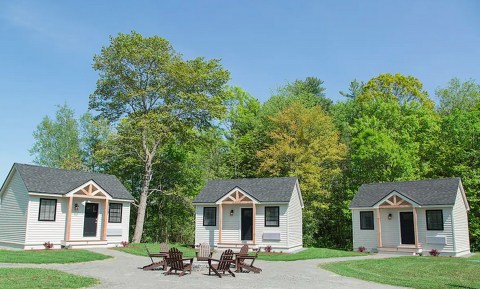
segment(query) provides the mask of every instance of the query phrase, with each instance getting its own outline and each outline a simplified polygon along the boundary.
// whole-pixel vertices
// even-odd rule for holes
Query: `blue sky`
[[[199,56],[222,59],[222,63],[231,73],[231,84],[240,86],[262,101],[266,100],[275,88],[293,80],[313,76],[325,81],[327,96],[335,100],[341,99],[338,90],[345,90],[352,79],[365,80],[384,72],[409,74],[419,78],[432,97],[436,88],[445,85],[452,77],[480,79],[480,1],[237,1],[20,1],[0,1],[0,179],[4,179],[13,162],[30,163],[32,159],[28,152],[33,143],[32,132],[45,115],[53,115],[58,104],[68,103],[79,115],[88,109],[88,95],[94,91],[97,75],[91,67],[93,55],[109,42],[109,35],[135,30],[145,36],[158,35],[171,41],[175,49],[187,58]]]

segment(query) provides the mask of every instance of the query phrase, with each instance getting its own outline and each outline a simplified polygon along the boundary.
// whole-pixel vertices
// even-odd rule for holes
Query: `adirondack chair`
[[[210,258],[208,259],[209,269],[209,274],[210,276],[212,270],[218,277],[222,278],[222,275],[218,272],[222,271],[224,275],[226,270],[231,276],[235,277],[235,274],[232,272],[230,268],[234,260],[233,261],[234,254],[232,250],[228,249],[228,250],[224,251],[221,256],[219,260],[217,259]],[[214,261],[218,263],[214,264],[211,262]]]
[[[178,272],[176,271],[181,271],[179,275],[179,277],[184,276],[188,270],[191,275],[191,273],[193,260],[193,258],[183,258],[183,253],[181,252],[176,248],[171,248],[168,253],[168,255],[166,258],[167,266],[169,266],[170,267],[168,271],[163,274],[168,275],[173,274],[172,270],[176,273]],[[184,261],[190,261],[186,263]]]
[[[166,258],[168,256],[168,252],[160,253],[151,253],[148,248],[146,244],[144,245],[147,252],[148,257],[150,258],[152,263],[141,267],[141,269],[146,270],[156,270],[160,268],[158,267],[163,267],[163,270],[167,269],[166,268],[167,263]],[[161,261],[155,262],[153,258],[156,257],[163,259]]]
[[[168,254],[169,250],[169,245],[166,243],[161,243],[160,245],[160,249],[159,252],[161,253]]]
[[[241,249],[240,251],[241,252],[236,254],[236,272],[243,272],[244,270],[250,272],[259,273],[263,270],[253,265],[260,251],[260,248],[256,250],[253,250],[256,252],[254,256],[249,255],[248,252],[248,245],[244,245]],[[250,260],[249,264],[246,260]]]
[[[201,243],[199,246],[198,250],[196,253],[196,257],[197,261],[208,261],[208,259],[212,257],[213,252],[210,248],[210,245],[207,243]]]

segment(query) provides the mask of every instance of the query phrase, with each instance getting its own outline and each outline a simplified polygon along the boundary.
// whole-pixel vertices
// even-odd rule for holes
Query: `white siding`
[[[356,250],[360,247],[365,247],[369,251],[378,247],[377,242],[377,232],[376,215],[376,211],[372,209],[373,210],[368,210],[352,209],[352,218],[353,240],[353,249]],[[373,211],[374,215],[374,230],[360,230],[360,211]]]
[[[445,207],[441,208],[430,207],[432,208],[421,208],[417,209],[418,218],[418,222],[419,242],[421,245],[424,252],[428,252],[433,249],[449,254],[453,253],[454,249],[453,239],[452,220],[452,208]],[[443,231],[439,231],[427,230],[426,221],[426,210],[442,210],[443,213],[444,229]],[[427,237],[436,237],[434,236],[442,237],[446,237],[446,245],[432,244],[427,243]]]
[[[85,206],[87,199],[78,198],[74,198],[73,203],[73,207],[78,203],[79,208],[76,213],[72,208],[72,213],[70,235],[70,240],[100,240],[102,237],[102,233],[104,206],[105,203],[104,200],[91,200],[90,203],[94,203],[98,204],[98,216],[96,236],[90,237],[83,237],[84,230],[84,226]]]
[[[287,247],[291,248],[303,245],[302,212],[300,197],[299,192],[296,185],[295,187],[287,210],[288,227],[287,228],[288,234]]]
[[[222,218],[222,243],[239,243],[241,238],[240,232],[241,216],[241,207],[233,205],[223,205],[222,212],[223,217]],[[233,208],[234,212],[233,216],[230,216],[230,212]],[[251,207],[244,207],[246,208],[252,208]],[[217,218],[217,224],[219,221]]]
[[[274,249],[283,250],[288,248],[288,235],[287,230],[288,226],[287,217],[287,213],[288,205],[257,205],[256,210],[256,244],[262,247],[270,245]],[[265,206],[279,206],[279,227],[265,227]],[[280,233],[280,241],[267,240],[263,240],[263,233]]]
[[[395,247],[401,245],[401,240],[400,217],[400,212],[412,212],[412,209],[403,210],[395,209],[381,209],[380,212],[381,225],[382,229],[381,228],[382,247]],[[377,224],[376,215],[375,214],[374,225],[376,228]],[[391,220],[388,220],[388,214],[392,214]],[[376,231],[374,237],[377,238]]]
[[[4,245],[5,246],[19,247],[23,248],[21,244],[25,243],[26,226],[27,220],[28,198],[28,192],[21,178],[16,169],[13,169],[5,184],[3,195],[0,196],[0,246]]]
[[[468,217],[466,207],[463,199],[461,189],[460,191],[460,187],[457,192],[455,204],[453,208],[453,221],[454,227],[455,249],[455,254],[466,254],[470,253],[469,231],[468,222]]]
[[[25,249],[29,249],[41,246],[46,242],[50,242],[54,243],[55,247],[59,247],[61,240],[64,240],[66,217],[65,218],[68,208],[68,199],[50,197],[30,196],[26,243]],[[57,199],[56,217],[55,221],[38,221],[40,202],[40,198]]]
[[[195,208],[196,212],[195,225],[195,244],[203,243],[208,242],[212,247],[216,245],[218,241],[218,223],[219,219],[218,214],[218,206],[217,209],[217,222],[216,226],[203,226],[203,210],[204,206],[197,205]],[[207,207],[212,207],[216,205],[207,206]]]
[[[130,210],[130,203],[124,202],[122,208],[122,222],[120,223],[108,223],[107,226],[107,239],[109,244],[119,244],[123,241],[129,241],[129,232]],[[121,235],[111,235],[108,233],[112,231],[121,231]],[[111,202],[114,203],[118,203],[120,202],[114,201]],[[103,223],[103,218],[102,221]]]

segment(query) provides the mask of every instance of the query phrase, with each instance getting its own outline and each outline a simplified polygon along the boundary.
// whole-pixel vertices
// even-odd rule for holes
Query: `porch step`
[[[104,240],[71,240],[67,241],[63,240],[61,242],[61,246],[67,248],[77,248],[96,247],[107,247],[108,243],[108,241]]]
[[[249,243],[218,243],[214,246],[218,249],[234,249],[238,248],[238,249],[242,247],[242,246],[246,244],[248,245],[250,249],[257,249],[258,247],[258,245],[256,245]]]
[[[422,252],[422,247],[416,248],[413,246],[407,246],[401,245],[403,246],[391,247],[381,247],[377,248],[379,254],[380,253],[390,253],[395,254],[410,255],[414,255],[418,254]]]

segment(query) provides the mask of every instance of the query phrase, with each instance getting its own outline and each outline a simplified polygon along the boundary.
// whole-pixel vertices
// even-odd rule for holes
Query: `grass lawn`
[[[336,250],[332,249],[322,248],[307,248],[300,252],[291,254],[281,253],[260,253],[258,259],[262,260],[271,261],[290,261],[311,259],[330,258],[340,257],[359,256],[365,256],[365,253],[361,253],[349,251]]]
[[[0,268],[0,289],[21,289],[25,288],[40,289],[72,288],[82,288],[94,286],[99,283],[99,280],[92,278],[79,276],[70,274],[55,270],[26,268]]]
[[[147,256],[147,253],[144,246],[146,244],[142,243],[132,243],[125,247],[119,247],[113,248],[113,249],[127,253],[128,253],[141,256]],[[195,249],[193,248],[188,247],[180,245],[172,244],[170,244],[170,247],[174,247],[178,248],[181,252],[183,252],[185,258],[194,257],[195,257]],[[151,253],[157,253],[159,252],[160,244],[158,243],[147,243],[148,248]]]
[[[0,263],[25,263],[42,264],[61,263],[59,264],[70,263],[85,262],[98,260],[102,260],[107,259],[112,257],[101,254],[85,250],[78,250],[40,250],[24,251],[4,250],[0,250]]]
[[[364,260],[341,262],[322,264],[321,267],[341,275],[381,283],[399,286],[418,288],[480,288],[480,263],[474,261],[480,259],[478,254],[471,258],[429,257],[400,257],[388,259],[374,260]]]

